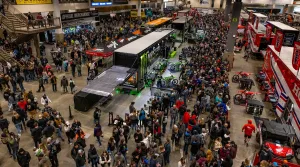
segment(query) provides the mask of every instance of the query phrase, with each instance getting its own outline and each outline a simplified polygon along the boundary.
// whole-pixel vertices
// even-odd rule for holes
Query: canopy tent
[[[100,57],[105,57],[103,58],[109,57],[113,55],[113,52],[104,52],[104,49],[103,49],[93,48],[95,49],[87,50],[86,53],[88,55]]]

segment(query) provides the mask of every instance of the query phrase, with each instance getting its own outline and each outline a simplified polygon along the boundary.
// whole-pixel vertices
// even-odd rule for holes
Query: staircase
[[[1,0],[3,1],[4,9],[4,14],[0,12],[1,24],[11,32],[13,32],[16,34],[34,34],[50,30],[59,28],[61,27],[60,18],[54,18],[50,21],[54,24],[50,26],[47,23],[45,27],[41,27],[33,26],[36,28],[32,28],[32,26],[29,27],[28,21],[28,17],[22,13],[18,10],[6,0]],[[45,22],[48,21],[47,19],[43,21]]]
[[[12,58],[9,53],[2,48],[0,48],[0,59],[10,63],[12,65],[19,65],[19,66],[22,70],[24,67],[23,65],[19,63],[16,59]]]

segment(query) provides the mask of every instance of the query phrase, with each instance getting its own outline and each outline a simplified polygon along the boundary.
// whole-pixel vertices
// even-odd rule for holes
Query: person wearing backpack
[[[12,151],[12,155],[14,160],[18,159],[17,158],[17,154],[19,147],[19,143],[20,139],[18,135],[16,135],[12,132],[10,132],[8,136],[8,142],[10,147]]]
[[[188,153],[188,148],[191,143],[191,134],[189,130],[187,129],[184,135],[184,146],[183,150],[186,156]]]
[[[90,144],[90,147],[88,151],[88,163],[92,163],[91,166],[94,167],[94,166],[97,167],[97,165],[99,162],[99,156],[95,147],[93,144]]]
[[[21,167],[29,167],[29,163],[31,159],[31,157],[29,153],[22,148],[20,148],[17,154],[17,159],[18,163],[20,166]]]
[[[47,148],[49,153],[49,157],[52,167],[58,167],[59,165],[57,155],[61,150],[61,146],[59,140],[55,140],[54,142],[50,136],[48,139],[47,137]]]
[[[71,91],[72,95],[75,91],[75,88],[74,90],[75,86],[75,82],[71,79],[73,78],[70,78],[69,84]]]

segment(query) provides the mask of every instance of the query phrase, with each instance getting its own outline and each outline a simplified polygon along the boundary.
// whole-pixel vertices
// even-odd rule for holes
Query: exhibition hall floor
[[[108,126],[108,112],[113,112],[114,116],[119,115],[124,118],[125,114],[129,112],[129,106],[132,101],[136,102],[135,107],[139,110],[147,101],[151,96],[149,88],[145,88],[139,95],[135,96],[134,95],[118,94],[114,95],[113,100],[109,102],[106,106],[101,107],[102,113],[100,122],[104,133],[104,137],[102,140],[102,146],[99,147],[93,135],[93,114],[94,108],[87,112],[80,112],[74,110],[73,94],[62,94],[61,91],[60,84],[58,84],[58,92],[52,92],[51,84],[47,84],[45,93],[48,95],[52,102],[50,106],[59,111],[67,121],[69,118],[69,105],[71,107],[74,118],[70,122],[77,118],[81,122],[83,131],[87,134],[86,144],[88,145],[84,152],[88,152],[89,144],[95,144],[99,154],[106,149],[108,140],[112,133],[112,126]],[[231,139],[237,143],[238,147],[238,151],[237,156],[234,160],[234,167],[238,167],[245,158],[251,159],[255,151],[258,151],[259,146],[254,137],[252,138],[248,148],[244,144],[244,136],[241,130],[242,126],[246,123],[248,119],[253,119],[253,116],[245,113],[245,106],[237,106],[232,103],[229,115],[231,124]],[[251,60],[251,59],[247,62],[242,58],[242,54],[236,54],[233,69],[230,73],[230,79],[234,73],[241,71],[256,73],[258,68],[262,66],[263,61]],[[32,151],[34,144],[28,129],[21,136],[20,148],[23,148],[31,154],[31,166],[36,166],[38,159],[34,156]],[[73,145],[68,145],[66,141],[62,145],[62,151],[59,153],[58,158],[61,166],[75,166],[74,160],[71,157],[70,152]],[[5,145],[1,144],[0,147],[0,167],[16,167],[18,166],[9,155]],[[82,89],[86,84],[87,70],[83,65],[82,70],[83,76],[74,78],[78,90]],[[24,85],[27,90],[32,90],[39,101],[43,93],[36,93],[38,86],[38,81],[26,83]],[[179,160],[182,156],[182,150],[173,151],[170,158],[171,162],[170,167],[176,167]],[[11,121],[12,113],[7,111],[7,103],[1,95],[0,99],[2,108],[4,112],[4,116]],[[237,93],[238,88],[238,84],[234,83],[230,83],[231,98]],[[131,152],[136,148],[131,136],[128,145],[129,150],[128,158],[130,161]],[[60,79],[65,75],[67,78],[71,78],[71,72],[61,73],[56,74],[58,78],[58,83],[60,83]],[[262,117],[269,117],[267,108],[263,113]],[[188,104],[191,108],[195,103],[195,97]],[[167,135],[171,136],[171,131],[168,124],[167,129]],[[11,124],[10,129],[12,131],[16,131],[15,127]],[[258,91],[258,87],[254,86],[251,91]],[[163,76],[167,76],[169,72],[167,69]],[[51,46],[47,46],[47,52],[53,47]],[[177,53],[177,57],[170,61],[176,61],[178,57],[179,53]],[[200,118],[206,118],[207,114],[203,114]],[[261,95],[256,98],[260,100],[264,96]],[[188,44],[183,44],[178,51],[180,52],[181,48]],[[52,62],[52,60],[49,55],[49,62]],[[179,73],[172,74],[178,77]],[[254,80],[254,74],[250,77]],[[65,139],[67,139],[64,134]]]

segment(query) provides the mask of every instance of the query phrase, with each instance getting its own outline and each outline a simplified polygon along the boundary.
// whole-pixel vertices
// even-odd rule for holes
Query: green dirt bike
[[[178,78],[177,80],[172,74],[171,76],[165,77],[162,79],[161,86],[163,87],[167,87],[168,88],[173,87],[178,84],[179,80],[178,82]]]

